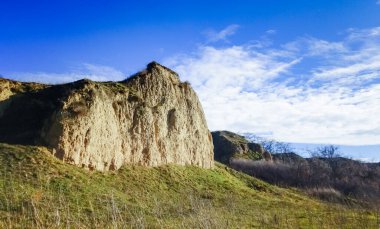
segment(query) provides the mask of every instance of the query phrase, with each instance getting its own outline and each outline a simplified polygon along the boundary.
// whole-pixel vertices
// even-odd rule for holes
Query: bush
[[[282,155],[274,155],[274,162],[264,161],[257,161],[238,159],[232,160],[230,166],[236,170],[240,171],[268,182],[278,185],[288,187],[295,187],[305,189],[310,195],[318,197],[325,200],[336,201],[341,202],[343,196],[357,199],[361,201],[365,201],[373,206],[380,204],[380,164],[363,163],[353,160],[341,157],[337,158],[313,158],[301,159],[294,157],[285,157]]]

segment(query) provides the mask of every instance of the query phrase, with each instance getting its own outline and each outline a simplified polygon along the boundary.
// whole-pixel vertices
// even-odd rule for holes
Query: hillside
[[[203,169],[198,167],[169,165],[151,168],[139,166],[124,166],[117,171],[105,172],[90,171],[66,164],[56,158],[45,148],[0,144],[0,228],[122,228],[126,227],[143,228],[275,228],[377,228],[379,216],[372,212],[349,209],[311,199],[296,190],[279,188],[230,169],[217,163],[214,169]]]
[[[325,202],[311,198],[299,190],[280,188],[234,170],[213,160],[215,143],[215,159],[232,166],[237,161],[251,159],[273,164],[273,156],[259,144],[253,143],[236,134],[226,131],[210,134],[201,105],[195,92],[187,82],[181,82],[177,73],[153,61],[142,71],[121,82],[96,82],[86,79],[59,85],[49,85],[18,82],[4,79],[0,80],[0,196],[0,228],[220,228],[329,228],[333,227],[350,228],[373,228],[379,226],[379,216],[377,212],[350,208]]]
[[[380,203],[380,163],[366,163],[338,156],[326,157],[319,155],[309,158],[304,158],[293,152],[283,143],[277,142],[273,140],[261,143],[264,149],[263,152],[270,152],[270,160],[264,160],[259,157],[250,157],[244,156],[251,145],[260,145],[257,143],[253,143],[247,140],[242,136],[231,132],[221,131],[212,132],[215,151],[215,160],[216,160],[234,169],[273,184],[285,187],[292,187],[301,189],[313,196],[318,197],[324,200],[348,204],[352,204],[364,206],[377,209]],[[283,153],[276,153],[276,151],[283,151]]]

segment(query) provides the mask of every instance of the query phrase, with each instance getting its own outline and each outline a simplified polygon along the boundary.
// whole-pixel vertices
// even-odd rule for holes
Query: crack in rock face
[[[50,148],[56,157],[68,163],[89,169],[102,171],[115,170],[126,164],[134,164],[148,166],[157,166],[167,164],[192,165],[207,168],[213,168],[213,144],[211,135],[208,129],[202,108],[197,96],[188,83],[182,83],[176,73],[165,67],[153,62],[148,65],[146,70],[140,72],[121,82],[95,82],[88,80],[82,80],[67,84],[50,86],[36,84],[38,88],[22,86],[26,83],[17,83],[26,89],[19,92],[16,90],[4,92],[4,99],[0,101],[0,141],[15,144],[24,144],[41,145]],[[7,84],[9,89],[9,80],[1,80],[0,87]]]

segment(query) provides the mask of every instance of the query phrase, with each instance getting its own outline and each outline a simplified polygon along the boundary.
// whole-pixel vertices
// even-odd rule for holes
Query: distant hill
[[[335,144],[338,146],[340,151],[344,156],[365,162],[380,162],[380,144],[374,145],[343,145]],[[300,155],[304,157],[309,157],[310,155],[309,151],[324,144],[307,143],[303,143],[285,142],[287,144],[296,152]],[[241,135],[245,137],[251,141],[255,141],[258,136],[254,134],[250,133],[242,133]]]
[[[232,132],[226,131],[214,131],[212,133],[214,148],[214,156],[215,160],[225,164],[229,164],[233,159],[254,159],[252,160],[265,159],[270,160],[270,154],[264,150],[262,146],[256,143],[250,142],[242,136],[239,135]]]

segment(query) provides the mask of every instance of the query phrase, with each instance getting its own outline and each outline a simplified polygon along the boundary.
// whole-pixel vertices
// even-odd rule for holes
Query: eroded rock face
[[[97,83],[87,80],[83,80],[68,84],[54,86],[30,93],[21,95],[19,101],[27,101],[25,107],[29,107],[28,111],[17,107],[17,102],[13,102],[4,112],[0,119],[0,141],[5,141],[1,134],[6,133],[7,129],[1,126],[7,122],[8,130],[13,126],[21,123],[11,117],[17,114],[22,115],[27,112],[32,119],[38,119],[38,113],[44,112],[42,121],[34,124],[35,131],[29,134],[27,139],[16,132],[6,138],[6,142],[19,143],[25,142],[48,146],[57,157],[65,161],[82,167],[104,171],[109,170],[115,170],[126,164],[136,164],[150,166],[156,166],[171,163],[183,165],[194,165],[210,169],[213,165],[213,147],[212,138],[207,126],[201,105],[195,93],[188,83],[182,83],[176,73],[156,63],[151,63],[145,70],[122,82]],[[26,119],[25,126],[30,125]]]

